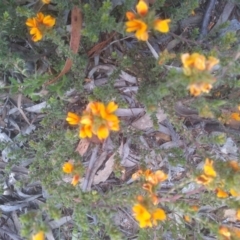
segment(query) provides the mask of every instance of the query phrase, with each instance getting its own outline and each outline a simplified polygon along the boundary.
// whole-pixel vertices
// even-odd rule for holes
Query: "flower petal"
[[[48,27],[53,27],[55,25],[56,19],[49,15],[47,15],[47,16],[43,18],[43,24]]]
[[[38,233],[32,236],[32,240],[44,240],[45,236],[44,238],[44,232],[43,231],[39,231]]]
[[[128,20],[132,20],[136,17],[134,13],[132,12],[128,12],[130,11],[126,12],[126,17]]]
[[[97,135],[100,140],[105,139],[109,136],[109,131],[107,127],[108,126],[102,125],[98,128]]]
[[[37,27],[37,22],[35,18],[28,18],[25,23],[28,27]]]
[[[154,29],[160,32],[165,33],[169,32],[169,23],[172,21],[169,19],[162,20],[160,19],[156,19],[154,22]]]
[[[68,162],[64,163],[64,164],[62,168],[63,172],[69,174],[73,172],[74,167],[72,163]]]
[[[145,16],[146,15],[148,11],[148,7],[147,3],[143,0],[139,0],[138,4],[136,5],[137,13],[142,16]]]
[[[68,112],[66,120],[70,125],[75,125],[79,124],[80,120],[80,117],[76,114],[72,112]]]
[[[108,113],[112,113],[116,111],[118,107],[118,105],[114,102],[109,102],[106,108],[106,112]]]

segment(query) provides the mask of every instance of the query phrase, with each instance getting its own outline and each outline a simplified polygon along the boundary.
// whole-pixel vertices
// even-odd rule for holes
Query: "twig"
[[[18,96],[17,103],[17,107],[19,111],[23,117],[26,122],[30,125],[31,125],[31,124],[25,114],[21,108],[22,96],[22,94],[19,94]]]
[[[96,146],[93,150],[89,163],[86,173],[86,175],[83,183],[82,190],[85,191],[87,190],[89,180],[91,175],[92,169],[94,165],[96,160],[97,154],[99,147],[100,146]]]
[[[203,20],[200,33],[199,39],[201,39],[205,36],[207,35],[208,31],[208,26],[211,15],[211,13],[215,5],[216,0],[209,0],[208,3],[203,19]]]
[[[148,47],[156,60],[160,59],[159,58],[159,55],[158,54],[152,46],[147,40],[146,42]]]

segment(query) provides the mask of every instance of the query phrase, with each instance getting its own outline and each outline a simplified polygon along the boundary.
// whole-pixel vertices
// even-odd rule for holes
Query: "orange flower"
[[[240,113],[235,112],[231,114],[231,119],[238,121],[240,121]]]
[[[140,204],[135,204],[137,205],[134,205],[132,209],[135,219],[138,221],[141,228],[150,227],[152,227],[151,219],[151,215],[144,206]]]
[[[195,180],[198,184],[207,185],[214,180],[212,179],[214,178],[204,175],[206,174],[201,174],[203,175],[198,176]]]
[[[187,216],[189,215],[184,215],[183,217],[186,222],[191,223],[191,219],[192,221],[191,217]]]
[[[63,172],[69,174],[73,172],[74,168],[73,164],[69,162],[68,162],[64,163],[64,164],[62,168]]]
[[[80,117],[76,114],[71,112],[68,112],[66,120],[70,125],[78,125],[80,121]]]
[[[229,164],[232,169],[237,172],[238,171],[240,170],[240,167],[237,161],[230,161]]]
[[[28,26],[30,31],[30,35],[32,35],[32,40],[36,42],[37,41],[41,40],[47,31],[55,25],[56,19],[50,16],[51,15],[44,16],[44,14],[40,12],[39,12],[36,17],[32,18],[28,18],[26,21],[26,25]]]
[[[192,205],[191,207],[191,211],[192,210],[196,212],[199,210],[199,206],[195,205]]]
[[[212,88],[212,84],[208,83],[192,83],[194,84],[190,84],[188,87],[189,90],[191,95],[197,97],[195,96],[199,96],[202,93],[209,93],[209,92]]]
[[[154,22],[154,29],[160,32],[165,33],[169,32],[169,23],[172,21],[169,19],[162,20],[160,19],[156,19]]]
[[[73,186],[76,186],[80,179],[80,176],[78,175],[74,175],[71,183]]]
[[[44,234],[44,232],[43,231],[39,231],[39,232],[32,236],[32,240],[44,240],[45,239]]]
[[[148,192],[152,193],[152,185],[149,183],[145,183],[147,184],[143,184],[143,186],[142,186],[144,190],[148,191]]]
[[[132,175],[132,179],[135,180],[136,180],[141,177],[139,176],[142,176],[143,172],[142,170],[138,170],[137,172]]]
[[[229,194],[220,188],[218,188],[216,189],[217,197],[220,198],[226,198],[230,195]]]
[[[137,39],[143,41],[147,41],[149,36],[148,35],[147,28],[147,24],[143,21],[138,19],[134,19],[127,22],[126,23],[126,31],[129,32],[136,32],[135,35]]]
[[[159,208],[156,209],[150,213],[142,204],[137,204],[131,209],[133,210],[133,214],[135,218],[139,223],[140,228],[151,227],[154,225],[156,226],[157,225],[157,221],[162,221],[166,219],[166,216],[165,211]]]
[[[226,237],[226,239],[230,240],[231,236],[231,234],[228,228],[224,226],[221,226],[219,229],[219,233],[225,237]]]
[[[204,170],[205,175],[209,176],[210,177],[216,177],[216,173],[213,167],[213,161],[207,158],[205,161]]]
[[[148,32],[148,27],[152,28],[153,27],[154,29],[163,33],[165,33],[169,31],[169,27],[170,19],[160,20],[162,19],[151,19],[152,14],[148,14],[148,4],[143,0],[139,0],[138,4],[136,6],[137,14],[135,14],[131,12],[126,12],[126,17],[128,21],[126,23],[126,32],[135,32],[135,35],[137,39],[143,41],[147,41],[149,37]]]
[[[201,175],[194,180],[199,184],[208,185],[211,181],[212,183],[213,178],[217,177],[216,176],[216,172],[213,167],[213,161],[207,158],[205,161],[205,164],[203,168],[204,174]]]
[[[189,53],[186,53],[181,55],[182,65],[183,63],[183,71],[185,75],[189,76],[193,74],[196,71],[200,72],[205,71],[211,71],[214,66],[219,63],[219,60],[211,56],[206,59],[205,56],[202,55],[198,53],[194,53],[190,55]]]
[[[118,105],[113,102],[110,102],[106,107],[103,103],[99,102],[90,102],[85,110],[80,121],[82,125],[80,129],[80,133],[79,134],[80,138],[92,137],[92,134],[95,134],[100,140],[105,139],[109,136],[110,131],[119,131],[119,121],[118,117],[114,114],[113,113],[117,110],[118,106]]]
[[[159,202],[159,197],[158,199],[157,195],[153,194],[151,194],[151,197],[153,205],[157,205]]]
[[[159,170],[154,173],[150,170],[149,169],[144,172],[144,176],[147,182],[151,183],[152,185],[156,185],[161,182],[165,181],[168,177],[163,171]]]
[[[147,3],[143,0],[139,0],[138,4],[136,5],[137,13],[141,16],[143,17],[144,16],[148,13],[148,7]]]
[[[158,208],[152,213],[152,217],[153,225],[154,225],[156,226],[157,224],[158,219],[160,221],[162,221],[166,219],[166,216],[165,211],[159,208]]]
[[[49,4],[50,2],[50,0],[43,0],[41,1],[45,4]]]

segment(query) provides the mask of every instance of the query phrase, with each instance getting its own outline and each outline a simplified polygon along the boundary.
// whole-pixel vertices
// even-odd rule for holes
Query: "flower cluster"
[[[194,53],[190,55],[189,53],[184,53],[186,54],[182,54],[181,58],[183,66],[183,72],[186,76],[190,77],[190,83],[188,87],[190,94],[194,96],[198,96],[202,93],[208,93],[212,89],[212,85],[215,81],[215,80],[210,73],[210,72],[215,65],[219,63],[219,60],[211,56],[206,59],[206,57],[198,53]]]
[[[144,171],[140,170],[133,174],[132,178],[135,180],[140,178],[142,182],[142,188],[147,191],[148,195],[147,193],[144,197],[142,196],[138,196],[137,199],[138,203],[135,204],[132,209],[134,217],[138,221],[141,228],[152,227],[157,225],[157,221],[162,221],[166,219],[166,215],[163,209],[155,207],[159,202],[158,198],[155,192],[158,185],[160,183],[166,180],[168,176],[163,172],[159,170],[160,171],[153,172],[149,170]]]
[[[39,12],[36,17],[30,18],[27,19],[26,24],[29,27],[30,35],[32,35],[32,39],[35,43],[36,42],[42,39],[48,30],[52,28],[55,24],[56,20],[55,18],[49,15],[46,15],[46,16],[41,12]]]
[[[63,167],[62,168],[63,172],[67,174],[73,174],[73,176],[71,184],[74,186],[76,186],[80,179],[79,170],[79,166],[75,165],[69,161],[69,162],[64,163]]]
[[[143,41],[147,41],[149,37],[148,32],[148,30],[153,28],[153,29],[163,33],[165,33],[169,32],[169,27],[170,19],[160,20],[162,19],[155,19],[154,14],[148,12],[148,7],[147,3],[143,0],[139,0],[138,4],[136,6],[137,14],[136,14],[132,12],[128,12],[126,13],[126,17],[128,21],[126,23],[126,31],[129,32],[135,32],[135,35],[137,39]]]
[[[97,136],[100,140],[106,139],[109,135],[111,130],[114,131],[119,131],[119,121],[118,117],[113,113],[118,109],[118,105],[113,102],[108,103],[106,107],[102,102],[92,102],[87,105],[87,106],[81,117],[75,114],[76,113],[69,112],[66,119],[67,122],[72,125],[80,125],[80,129],[79,136],[81,138],[86,138],[86,137],[90,138],[94,135],[93,134]]]
[[[45,239],[45,235],[43,231],[40,231],[38,232],[32,236],[32,240],[44,240]]]
[[[197,183],[207,186],[217,177],[217,174],[213,166],[213,161],[207,158],[203,169],[204,173],[199,176],[195,179]],[[215,188],[216,196],[219,198],[226,198],[231,196],[234,197],[239,197],[240,195],[239,187],[240,186],[231,186],[227,191],[224,189],[225,183],[225,179],[221,178],[214,184]],[[235,183],[233,182],[238,182],[239,175],[234,174],[240,172],[240,166],[238,162],[233,160],[226,163],[226,169],[230,169],[229,174],[233,179],[236,175],[236,179],[231,182]]]

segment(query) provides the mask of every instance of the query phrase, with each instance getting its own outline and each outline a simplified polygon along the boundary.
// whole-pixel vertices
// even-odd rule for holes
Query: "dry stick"
[[[87,190],[89,179],[91,175],[92,169],[94,165],[96,160],[97,154],[99,148],[98,144],[93,150],[89,163],[86,173],[86,175],[83,183],[82,190],[85,191]]]
[[[204,15],[202,24],[200,34],[199,39],[201,39],[205,36],[207,35],[208,31],[208,26],[211,15],[211,13],[215,5],[216,0],[209,0],[208,3],[205,14]]]
[[[31,125],[31,124],[25,114],[21,108],[22,96],[22,94],[19,94],[18,96],[17,103],[17,107],[19,111],[23,117],[26,122],[30,125]]]
[[[174,202],[181,198],[185,196],[189,196],[194,194],[199,193],[206,189],[204,186],[202,186],[198,188],[188,192],[184,195],[184,194],[177,195],[167,198],[160,198],[160,202],[162,203],[163,202]]]
[[[169,33],[172,37],[180,39],[182,42],[186,42],[188,44],[190,43],[197,46],[202,45],[203,47],[207,47],[206,44],[201,43],[203,42],[191,40],[183,37],[172,32],[169,32]]]
[[[77,54],[79,48],[81,36],[82,22],[82,14],[81,9],[80,9],[76,6],[74,6],[73,10],[72,8],[71,19],[71,24],[72,30],[71,28],[70,43],[70,50],[71,50],[73,54]],[[44,88],[45,87],[56,82],[58,79],[70,71],[71,68],[73,63],[73,60],[69,58],[67,58],[67,59],[64,66],[62,70],[56,77],[49,81],[44,84]]]

